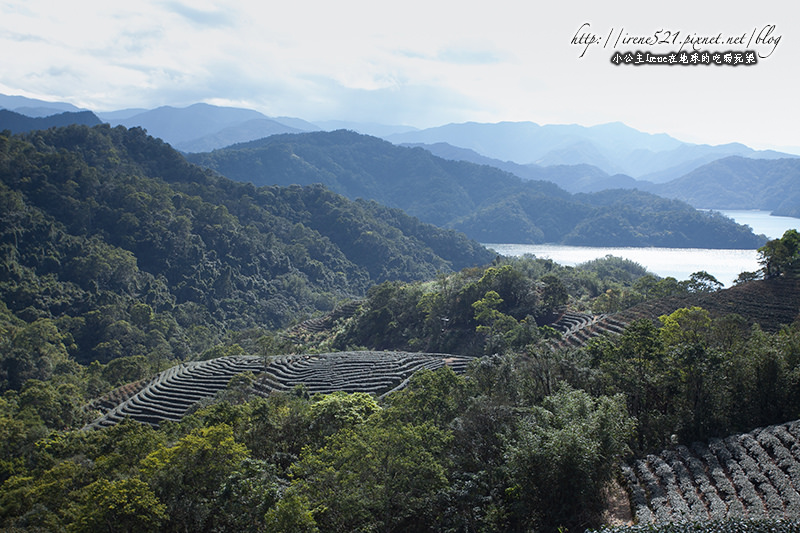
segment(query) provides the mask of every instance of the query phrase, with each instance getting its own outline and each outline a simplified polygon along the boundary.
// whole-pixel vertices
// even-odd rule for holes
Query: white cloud
[[[274,115],[293,115],[312,120],[332,118],[394,122],[425,126],[452,121],[532,120],[541,123],[594,124],[618,120],[649,132],[665,132],[694,141],[717,143],[738,140],[758,147],[770,144],[799,145],[794,85],[798,72],[798,8],[786,3],[710,2],[680,0],[649,9],[631,0],[600,3],[587,0],[547,4],[521,0],[500,0],[496,2],[411,0],[391,3],[364,0],[269,2],[195,2],[147,0],[135,3],[82,0],[71,2],[32,0],[0,4],[0,45],[5,52],[0,87],[3,92],[64,101],[99,110],[226,101]],[[662,29],[685,36],[748,33],[774,23],[782,38],[773,55],[754,67],[615,67],[609,61],[613,47],[593,46],[580,58],[582,47],[569,42],[583,22],[604,39],[611,32],[643,37]]]

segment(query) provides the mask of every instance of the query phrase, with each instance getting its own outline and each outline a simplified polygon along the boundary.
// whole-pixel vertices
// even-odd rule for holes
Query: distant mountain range
[[[665,197],[681,199],[697,206],[720,209],[757,209],[771,211],[773,214],[800,218],[800,159],[763,160],[734,156],[712,162],[694,170],[682,177],[664,184],[651,187],[650,191]]]
[[[695,207],[725,209],[743,208],[766,209],[782,214],[800,213],[800,180],[791,179],[793,166],[785,161],[797,159],[796,155],[771,151],[758,151],[737,143],[715,146],[684,143],[668,135],[643,133],[618,122],[588,127],[576,125],[539,125],[532,122],[465,123],[418,130],[410,126],[334,121],[311,122],[294,117],[269,117],[255,110],[196,104],[182,108],[165,106],[154,109],[128,109],[95,113],[100,120],[116,125],[141,127],[185,153],[206,152],[278,134],[346,129],[382,138],[395,144],[422,147],[441,158],[492,166],[528,180],[549,180],[571,193],[590,193],[612,188],[636,189],[686,201]],[[0,116],[0,128],[22,131],[45,128],[71,121],[78,124],[93,124],[93,120],[71,104],[0,95],[0,106],[31,118],[48,118],[40,122],[29,122],[8,114]]]
[[[599,193],[574,195],[546,181],[527,180],[491,166],[442,159],[421,148],[400,147],[378,138],[344,130],[278,135],[203,154],[187,154],[189,161],[215,170],[229,178],[259,185],[307,185],[319,183],[351,199],[363,198],[401,209],[425,222],[460,231],[480,242],[555,243],[607,246],[647,246],[725,248],[757,248],[766,240],[727,218],[698,212],[687,204],[640,191],[610,190]]]
[[[488,157],[525,164],[534,163],[541,166],[582,163],[593,165],[610,174],[621,173],[637,176],[641,173],[630,168],[623,160],[635,149],[654,153],[677,148],[681,142],[665,134],[654,135],[640,132],[621,123],[615,123],[589,127],[574,125],[541,125],[531,122],[504,122],[493,124],[469,122],[460,124],[450,124],[438,127],[389,136],[388,140],[397,143],[428,143],[445,142],[459,147],[468,148]]]
[[[66,112],[72,112],[87,111],[71,104],[60,102],[53,102],[19,96],[0,95],[0,108],[10,110],[31,117],[41,117]]]
[[[254,110],[215,106],[200,103],[184,108],[166,106],[127,116],[116,116],[112,113],[99,115],[113,125],[123,125],[127,127],[139,126],[145,128],[149,134],[169,142],[174,148],[186,152],[197,152],[208,151],[238,143],[281,133],[294,133],[318,128],[299,119],[287,119],[293,126],[270,118]]]
[[[441,142],[433,144],[419,144],[409,143],[402,146],[415,147],[421,147],[442,158],[490,166],[501,169],[527,180],[540,180],[552,182],[571,193],[588,192],[595,192],[607,189],[646,189],[654,185],[649,182],[640,181],[623,174],[616,174],[612,176],[595,166],[584,164],[542,166],[532,163],[524,165],[510,161],[504,161],[487,157],[479,154],[473,150],[458,147]]]
[[[471,123],[451,124],[434,128],[390,135],[385,138],[394,143],[444,143],[473,150],[486,157],[523,164],[533,163],[540,166],[586,164],[597,167],[609,175],[624,174],[638,179],[660,183],[679,177],[708,162],[733,155],[764,159],[773,159],[796,156],[773,151],[757,151],[740,144],[731,144],[715,146],[683,143],[665,134],[651,134],[640,132],[621,123],[612,123],[589,127],[574,125],[540,125],[530,122],[503,122],[494,124]]]

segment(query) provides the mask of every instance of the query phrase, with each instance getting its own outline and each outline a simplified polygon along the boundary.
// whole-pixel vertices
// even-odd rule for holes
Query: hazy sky
[[[340,119],[427,127],[453,122],[526,121],[590,125],[618,121],[651,133],[665,132],[686,141],[716,144],[738,141],[756,148],[800,146],[797,97],[800,74],[800,5],[797,1],[590,1],[536,2],[532,0],[456,1],[304,0],[256,1],[65,1],[0,1],[0,93],[68,102],[97,111],[166,105],[181,107],[198,102],[254,108],[270,116],[293,116],[311,120]],[[703,50],[756,50],[761,56],[755,66],[617,66],[611,63],[613,53],[640,50],[660,54],[679,50],[687,37],[724,40],[722,45],[699,45]],[[571,43],[580,27],[601,41],[588,47]],[[625,37],[655,37],[670,44],[622,44]],[[725,44],[726,39],[742,38],[743,43]],[[758,35],[773,42],[754,44]]]

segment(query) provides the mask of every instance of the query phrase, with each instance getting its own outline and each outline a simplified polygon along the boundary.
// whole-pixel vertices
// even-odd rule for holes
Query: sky
[[[183,107],[198,102],[255,109],[269,116],[291,116],[311,121],[338,120],[430,127],[456,122],[532,121],[541,124],[599,124],[618,121],[645,132],[669,134],[687,142],[714,144],[740,142],[757,149],[773,148],[800,153],[799,107],[796,100],[800,78],[800,3],[793,0],[644,2],[626,1],[442,0],[382,0],[180,1],[0,0],[0,93],[69,103],[96,111],[170,106]],[[614,65],[613,54],[639,51],[660,54],[693,50],[686,39],[699,40],[698,50],[756,52],[757,64],[749,66]]]

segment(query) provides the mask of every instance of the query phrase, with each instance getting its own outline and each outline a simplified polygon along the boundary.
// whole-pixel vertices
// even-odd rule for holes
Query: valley
[[[242,530],[245,523],[267,531],[278,518],[312,531],[587,530],[604,525],[607,487],[622,481],[634,521],[657,529],[681,521],[780,525],[795,514],[794,480],[800,343],[797,270],[800,240],[792,230],[769,238],[724,216],[637,190],[575,192],[478,162],[456,161],[352,131],[286,132],[212,151],[184,154],[141,128],[101,124],[58,126],[0,135],[0,360],[2,456],[0,463],[0,523],[5,529],[81,529],[86,520],[124,519],[137,530]],[[661,276],[635,261],[609,255],[565,265],[546,257],[499,254],[479,244],[499,235],[520,241],[619,246],[735,248],[758,257],[751,270],[724,284],[703,268],[681,277]],[[190,111],[207,115],[206,143],[218,128],[233,131],[226,111],[203,105]],[[89,503],[119,494],[142,506],[135,516]],[[599,169],[571,166],[542,172],[603,178]],[[240,113],[256,133],[275,126],[250,113]],[[790,158],[757,163],[783,165],[775,174],[792,175]],[[180,119],[164,122],[166,137]],[[647,137],[653,147],[673,140]]]
[[[800,141],[794,79],[800,48],[794,30],[797,8],[784,2],[610,6],[586,0],[538,8],[523,0],[486,4],[455,2],[202,2],[147,0],[95,3],[0,2],[0,418],[0,533],[800,533]]]

